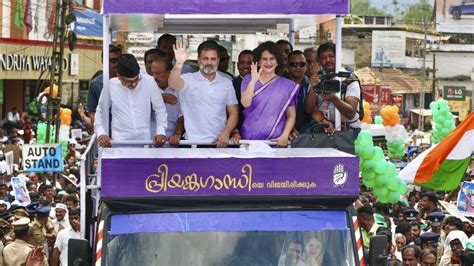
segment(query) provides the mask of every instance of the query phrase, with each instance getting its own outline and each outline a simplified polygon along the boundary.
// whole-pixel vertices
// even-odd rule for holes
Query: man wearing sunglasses
[[[89,117],[94,124],[94,118],[99,99],[102,91],[103,85],[103,74],[100,74],[95,78],[90,81],[89,86],[87,106],[87,109]],[[109,45],[109,79],[116,77],[117,73],[117,66],[118,58],[122,53],[120,48],[114,45]]]
[[[101,147],[110,147],[111,143],[108,131],[108,124],[110,113],[112,114],[111,134],[114,140],[151,140],[150,118],[152,114],[152,109],[155,116],[156,126],[156,135],[152,137],[156,145],[160,146],[164,144],[166,140],[165,134],[167,126],[167,112],[159,88],[152,76],[140,74],[140,68],[136,59],[132,54],[123,54],[118,58],[117,77],[110,80],[109,88],[104,88],[100,98],[95,117],[95,128],[98,138],[98,142]]]
[[[305,74],[307,70],[308,65],[305,57],[303,52],[299,50],[295,50],[288,55],[288,74],[284,75],[289,79],[301,85],[300,86],[298,97],[296,112],[296,121],[295,128],[291,134],[291,138],[295,137],[300,133],[305,133],[309,130],[311,122],[311,116],[306,112],[304,104],[305,100],[308,93],[308,89],[311,87],[309,78]]]

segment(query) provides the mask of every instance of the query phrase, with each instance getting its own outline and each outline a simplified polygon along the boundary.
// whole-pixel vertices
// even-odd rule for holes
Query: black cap
[[[411,221],[417,220],[416,219],[419,213],[418,211],[412,208],[410,208],[403,211],[403,212],[405,216],[406,220]]]
[[[128,78],[133,78],[139,75],[140,69],[139,65],[135,57],[131,54],[122,54],[118,59],[117,73],[121,76]]]
[[[433,212],[429,214],[428,217],[427,217],[430,222],[432,226],[437,226],[441,225],[445,217],[444,213],[442,212]]]
[[[440,234],[432,232],[427,232],[420,235],[420,239],[422,244],[425,243],[438,243],[440,235]]]

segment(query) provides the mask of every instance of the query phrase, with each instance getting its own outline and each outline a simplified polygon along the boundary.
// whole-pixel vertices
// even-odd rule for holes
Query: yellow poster
[[[466,96],[464,100],[465,101],[448,101],[448,103],[450,107],[452,113],[457,113],[459,117],[459,121],[463,121],[467,116],[471,108],[470,103],[471,105],[471,97],[467,96]]]

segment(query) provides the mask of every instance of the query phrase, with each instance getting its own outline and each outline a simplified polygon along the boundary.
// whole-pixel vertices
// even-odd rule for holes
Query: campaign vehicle
[[[75,265],[295,265],[307,262],[316,265],[365,265],[367,257],[375,266],[387,253],[387,237],[374,237],[370,255],[364,256],[360,229],[353,205],[359,194],[359,157],[332,149],[277,149],[269,153],[248,151],[243,147],[220,149],[194,147],[202,143],[181,142],[192,148],[146,148],[150,143],[129,141],[113,142],[112,147],[97,151],[94,137],[82,159],[81,170],[81,239],[70,240],[69,264]],[[349,0],[244,1],[194,0],[181,2],[172,0],[144,1],[104,0],[104,77],[108,76],[108,46],[113,31],[136,32],[156,31],[174,33],[256,33],[285,24],[289,25],[290,41],[294,40],[294,31],[298,26],[315,24],[317,14],[337,14],[336,54],[341,54],[342,15],[348,14]],[[339,70],[342,60],[338,56],[336,63]],[[104,79],[104,86],[108,86],[108,79]]]

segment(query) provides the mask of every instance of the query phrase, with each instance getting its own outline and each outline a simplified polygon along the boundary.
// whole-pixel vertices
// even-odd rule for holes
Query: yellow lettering
[[[248,187],[248,191],[250,192],[252,188],[252,166],[249,164],[247,164],[242,167],[242,177],[246,180],[246,184],[244,185],[241,184],[241,181],[239,181],[239,185],[243,188]]]
[[[200,186],[203,188],[211,187],[212,188],[214,186],[215,182],[215,178],[214,176],[210,176],[206,178],[205,183],[203,183],[203,179],[201,176],[199,183],[200,181]],[[212,182],[208,187],[208,184],[209,180],[213,181]]]
[[[180,174],[176,174],[172,176],[168,183],[168,187],[171,188],[180,188],[182,187],[181,180],[181,176]]]
[[[163,164],[159,166],[157,170],[157,174],[153,174],[146,178],[145,184],[147,191],[154,193],[156,193],[167,190],[167,188],[168,166],[165,164]]]
[[[215,184],[214,189],[219,191],[220,190],[223,188],[223,184],[224,185],[222,180],[218,178],[215,179],[216,183],[216,186]]]
[[[193,174],[186,176],[184,180],[183,190],[199,191],[200,187],[196,173],[193,173]]]

